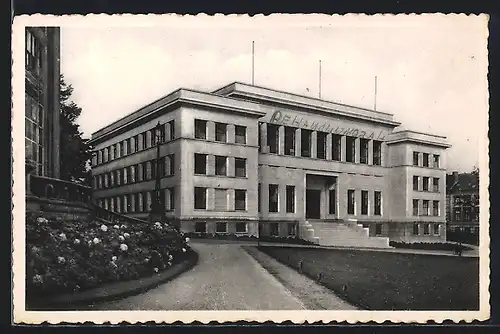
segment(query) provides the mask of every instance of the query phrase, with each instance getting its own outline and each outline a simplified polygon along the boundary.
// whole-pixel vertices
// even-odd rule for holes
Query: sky
[[[453,147],[447,151],[447,169],[466,172],[478,165],[481,137],[486,135],[487,109],[487,40],[485,19],[462,16],[376,16],[360,18],[355,16],[233,17],[174,18],[132,24],[118,21],[112,25],[66,25],[61,28],[61,69],[66,81],[74,87],[73,100],[84,110],[78,121],[86,137],[115,120],[181,87],[210,91],[234,81],[252,83],[252,41],[255,41],[254,68],[256,85],[314,97],[319,96],[319,59],[322,63],[321,78],[321,99],[367,108],[375,108],[375,75],[377,79],[376,110],[394,114],[394,119],[402,123],[401,128],[446,136]]]

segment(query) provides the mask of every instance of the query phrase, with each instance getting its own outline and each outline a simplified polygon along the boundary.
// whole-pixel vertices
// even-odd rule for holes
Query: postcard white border
[[[489,294],[489,205],[489,183],[488,128],[489,92],[485,91],[483,107],[475,112],[475,117],[481,117],[484,135],[480,139],[479,151],[480,191],[480,311],[281,311],[75,311],[51,312],[25,311],[25,232],[24,228],[25,210],[24,139],[24,27],[29,26],[133,26],[210,25],[230,26],[235,24],[253,26],[257,24],[276,25],[312,26],[326,23],[358,26],[377,23],[383,25],[386,20],[399,20],[398,24],[411,24],[412,20],[438,16],[446,24],[451,20],[481,20],[484,24],[484,37],[485,57],[487,57],[488,15],[443,14],[375,15],[350,14],[344,15],[299,14],[293,15],[276,14],[268,16],[259,15],[252,17],[246,15],[184,16],[172,14],[158,15],[72,15],[58,16],[37,14],[32,16],[23,15],[14,18],[12,40],[13,64],[12,74],[13,100],[12,119],[13,161],[13,318],[15,323],[38,324],[45,322],[55,324],[63,322],[74,323],[93,322],[97,324],[108,322],[114,324],[122,322],[137,323],[152,321],[159,323],[172,323],[178,321],[189,323],[196,321],[203,323],[214,321],[222,322],[251,321],[263,322],[270,321],[277,323],[288,321],[295,323],[336,322],[362,323],[372,321],[379,323],[386,321],[397,323],[424,323],[430,320],[440,323],[446,320],[459,321],[488,320],[490,315]],[[487,60],[482,75],[487,80]]]

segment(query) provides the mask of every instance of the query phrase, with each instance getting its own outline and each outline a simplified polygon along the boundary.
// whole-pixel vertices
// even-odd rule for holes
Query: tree
[[[65,180],[91,186],[90,164],[89,164],[92,154],[92,149],[89,144],[89,139],[83,138],[83,133],[79,131],[79,126],[76,122],[78,118],[81,114],[82,110],[71,98],[74,89],[71,84],[67,85],[61,73],[60,80],[60,141],[61,145],[60,150],[60,178]]]

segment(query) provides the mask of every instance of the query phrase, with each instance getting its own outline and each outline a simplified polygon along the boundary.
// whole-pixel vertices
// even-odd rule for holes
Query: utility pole
[[[159,121],[155,128],[154,133],[157,151],[156,158],[156,163],[154,167],[156,171],[155,176],[155,190],[153,193],[153,202],[150,209],[150,222],[155,222],[159,221],[163,223],[165,222],[165,207],[160,194],[161,190],[161,184],[160,161],[160,147],[162,140],[161,132],[162,130],[162,126]]]
[[[321,66],[322,62],[323,61],[319,60],[319,99],[321,99],[321,95],[322,85],[321,87],[322,81],[322,74],[321,70],[322,70]]]
[[[254,41],[252,41],[252,85],[254,85],[254,60],[255,56],[254,45]]]
[[[377,76],[375,76],[374,94],[374,109],[376,112],[377,104]]]

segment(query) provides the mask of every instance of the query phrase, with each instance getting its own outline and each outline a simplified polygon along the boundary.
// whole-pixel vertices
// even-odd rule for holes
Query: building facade
[[[393,115],[236,82],[210,93],[180,89],[103,128],[92,135],[94,154],[92,164],[94,195],[97,204],[111,210],[142,218],[147,217],[153,196],[156,172],[156,157],[154,129],[158,122],[162,123],[160,157],[161,188],[168,218],[188,232],[251,235],[297,236],[324,244],[333,244],[336,237],[354,238],[352,243],[371,238],[380,238],[403,241],[439,241],[445,239],[445,151],[449,146],[445,137],[409,131],[393,131],[400,124],[393,119]]]
[[[459,241],[469,243],[478,244],[479,240],[479,172],[463,173],[454,172],[447,175],[447,207],[446,216],[449,240],[454,241]]]
[[[58,27],[27,27],[25,31],[25,147],[26,173],[57,178],[59,177],[59,116],[60,112],[59,103],[60,61],[60,31]]]

